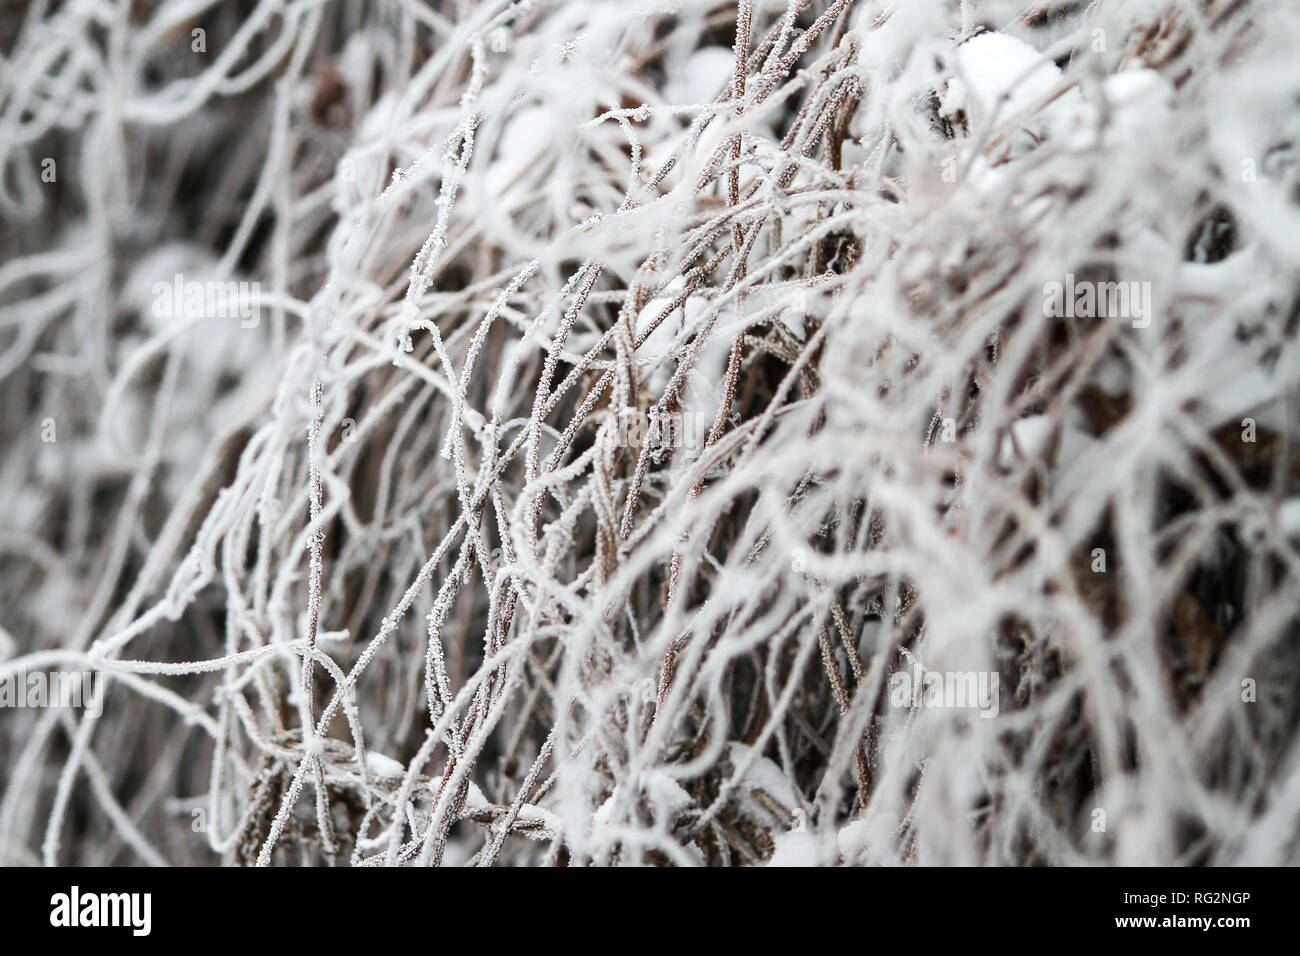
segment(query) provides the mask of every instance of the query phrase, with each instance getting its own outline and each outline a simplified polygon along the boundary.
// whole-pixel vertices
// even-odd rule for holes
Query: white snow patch
[[[367,771],[383,778],[399,777],[405,773],[405,768],[403,764],[392,758],[376,751],[367,751],[365,757]]]
[[[774,852],[766,865],[772,867],[809,867],[818,865],[817,841],[811,833],[800,831],[791,831],[774,834]]]

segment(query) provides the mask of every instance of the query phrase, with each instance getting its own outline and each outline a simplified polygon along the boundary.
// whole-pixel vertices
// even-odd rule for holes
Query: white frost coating
[[[0,863],[242,865],[1283,864],[1298,863],[1300,701],[1271,690],[1300,681],[1297,284],[1300,273],[1300,7],[1263,1],[1098,3],[909,0],[762,2],[741,42],[744,94],[734,97],[736,5],[705,0],[208,4],[206,56],[189,49],[193,3],[163,0],[108,18],[96,4],[30,4],[25,18],[0,18],[0,223],[0,675],[97,672],[110,687],[101,712],[0,714]],[[258,282],[259,321],[192,313],[160,299],[176,276],[199,283]],[[1101,310],[1053,315],[1054,282],[1105,294]],[[617,428],[626,414],[665,416],[684,428],[655,444]],[[960,699],[962,681],[999,680],[996,715]],[[895,692],[920,667],[949,680],[939,698]],[[1141,315],[1122,314],[1113,280],[1151,286]],[[685,304],[636,346],[649,321],[680,293]],[[200,805],[209,825],[198,834],[176,812]]]
[[[481,789],[477,784],[471,781],[466,794],[464,806],[466,810],[482,809],[491,805]],[[431,778],[426,784],[427,789],[436,795],[442,786],[442,776]]]
[[[726,755],[732,771],[729,777],[734,787],[734,793],[742,812],[752,819],[769,824],[775,819],[783,826],[802,805],[787,777],[774,762],[754,753],[752,748],[739,742],[729,742],[726,749]],[[770,801],[775,801],[775,810]]]

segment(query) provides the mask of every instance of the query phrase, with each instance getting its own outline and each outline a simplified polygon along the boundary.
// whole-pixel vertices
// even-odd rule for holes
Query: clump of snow
[[[392,778],[400,776],[406,771],[401,762],[376,751],[367,751],[365,757],[367,771],[385,778]]]

